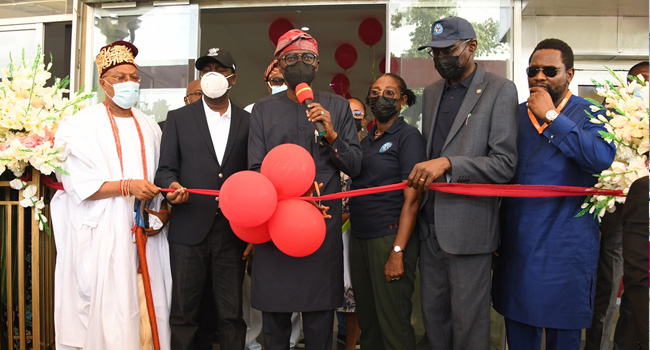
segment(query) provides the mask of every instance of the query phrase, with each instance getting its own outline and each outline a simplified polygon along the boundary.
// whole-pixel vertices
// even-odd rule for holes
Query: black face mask
[[[362,119],[360,118],[354,118],[354,122],[356,127],[357,132],[360,132],[362,129]]]
[[[438,72],[442,78],[449,80],[454,80],[460,78],[465,71],[466,66],[461,66],[459,62],[459,56],[434,57],[434,61],[435,67]],[[469,60],[469,56],[466,62],[466,65]],[[461,55],[465,50],[464,48]]]
[[[287,66],[284,70],[284,77],[285,81],[290,88],[295,89],[296,86],[301,83],[311,84],[315,78],[315,67],[310,64],[306,64],[301,61],[291,66]]]
[[[389,99],[382,96],[368,98],[371,109],[376,120],[382,123],[386,123],[394,116],[398,113],[396,107],[397,103],[397,99]]]

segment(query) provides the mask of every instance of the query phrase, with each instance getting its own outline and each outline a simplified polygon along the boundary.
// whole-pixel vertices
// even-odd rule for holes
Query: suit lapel
[[[231,117],[230,126],[226,148],[223,157],[222,161],[222,165],[225,164],[232,149],[238,134],[242,120],[239,109],[231,103]]]
[[[210,133],[204,108],[203,101],[191,104],[192,108],[193,116],[198,128],[200,134],[215,161],[218,163],[218,161]]]
[[[426,115],[431,115],[432,117],[431,122],[430,120],[429,130],[423,131],[427,133],[427,146],[426,151],[427,155],[427,159],[431,158],[433,135],[437,117],[437,114],[442,95],[442,91],[444,88],[444,80],[443,83],[434,85],[431,91],[432,100],[430,105],[427,106],[427,110],[422,112]]]
[[[485,89],[486,82],[484,81],[485,73],[479,66],[477,66],[475,75],[467,91],[464,99],[456,116],[448,135],[442,150],[446,147],[461,128],[464,123],[468,120],[468,116],[472,111]]]

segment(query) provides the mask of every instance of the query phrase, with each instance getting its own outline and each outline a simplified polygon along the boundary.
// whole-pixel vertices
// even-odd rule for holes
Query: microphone
[[[313,92],[311,88],[308,84],[304,83],[299,83],[295,88],[297,98],[300,103],[307,106],[313,102],[314,97]],[[315,121],[314,124],[319,136],[325,135],[327,131],[326,131],[324,126],[321,121]]]

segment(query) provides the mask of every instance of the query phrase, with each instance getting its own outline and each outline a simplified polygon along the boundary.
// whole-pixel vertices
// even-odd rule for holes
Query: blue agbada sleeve
[[[571,159],[579,165],[580,169],[590,173],[599,173],[609,167],[614,159],[616,150],[614,144],[606,141],[599,134],[600,131],[606,132],[605,127],[601,124],[595,124],[591,122],[589,117],[586,112],[590,105],[583,103],[576,103],[578,104],[568,105],[550,126],[544,130],[543,135],[565,155]],[[602,110],[595,114],[604,114]],[[574,96],[570,99],[575,100]]]

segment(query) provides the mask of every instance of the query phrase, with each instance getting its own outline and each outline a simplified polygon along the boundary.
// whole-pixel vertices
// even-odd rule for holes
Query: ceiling
[[[5,18],[17,18],[38,16],[57,15],[72,13],[72,0],[0,0],[0,19]]]
[[[649,13],[649,6],[648,1],[642,0],[531,0],[527,1],[523,1],[523,6],[522,15],[527,16],[618,16],[641,17],[648,17]]]

